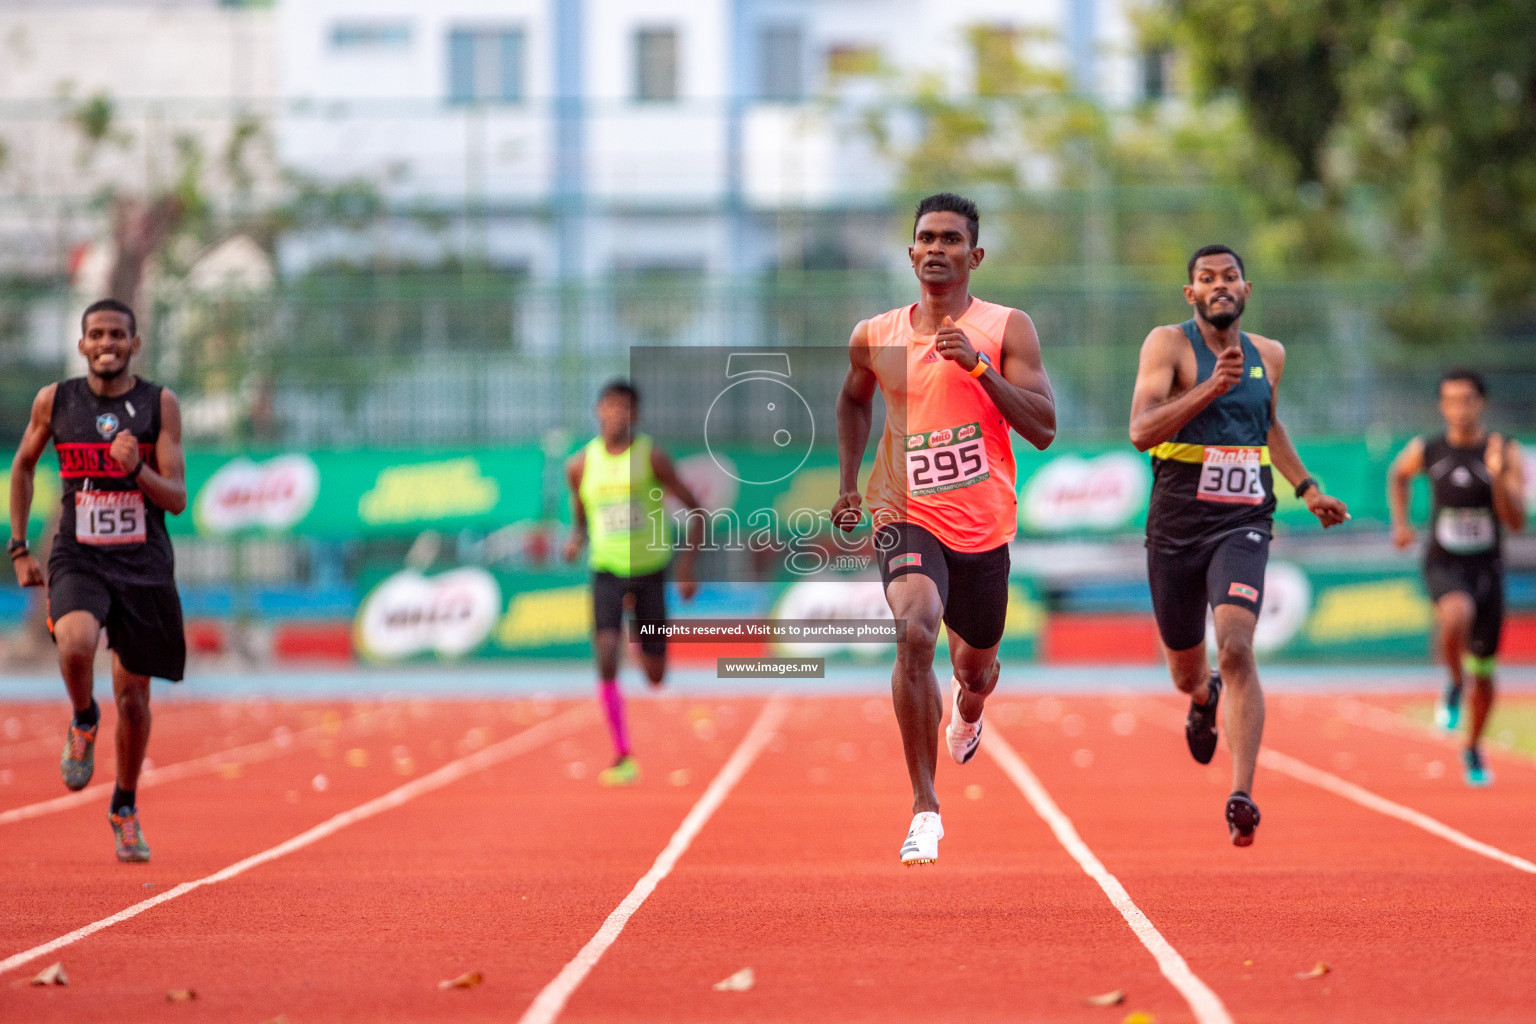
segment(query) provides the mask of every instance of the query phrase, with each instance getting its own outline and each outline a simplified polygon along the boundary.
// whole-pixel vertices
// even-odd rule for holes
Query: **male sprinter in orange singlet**
[[[1344,503],[1326,494],[1307,471],[1274,409],[1286,354],[1280,342],[1242,332],[1238,324],[1251,290],[1240,257],[1225,245],[1207,245],[1191,256],[1184,296],[1196,315],[1182,324],[1153,328],[1142,345],[1130,419],[1130,438],[1139,451],[1152,451],[1154,479],[1147,517],[1148,569],[1153,608],[1174,685],[1191,698],[1185,737],[1194,760],[1208,764],[1215,752],[1217,703],[1226,693],[1228,740],[1233,762],[1233,790],[1224,809],[1231,839],[1240,848],[1251,844],[1261,815],[1250,796],[1266,710],[1254,660],[1253,639],[1262,600],[1274,507],[1273,470],[1278,468],[1325,529],[1349,518]],[[1211,671],[1205,644],[1205,609],[1213,608],[1219,670]]]
[[[847,532],[856,526],[862,503],[857,479],[871,429],[873,394],[880,388],[888,411],[867,489],[886,597],[896,619],[906,622],[892,677],[893,698],[914,795],[914,817],[899,856],[905,865],[934,863],[943,831],[934,784],[943,703],[933,666],[940,622],[949,630],[954,711],[945,737],[955,762],[968,763],[979,746],[984,701],[999,681],[997,647],[1003,633],[1008,595],[1009,545],[1016,532],[1015,467],[1008,430],[1012,427],[1040,450],[1051,444],[1056,428],[1055,406],[1034,326],[1024,312],[971,297],[969,277],[982,260],[975,204],[946,192],[926,198],[918,205],[909,257],[920,286],[920,301],[857,324],[850,339],[850,368],[837,402],[841,494],[832,509],[832,521]]]

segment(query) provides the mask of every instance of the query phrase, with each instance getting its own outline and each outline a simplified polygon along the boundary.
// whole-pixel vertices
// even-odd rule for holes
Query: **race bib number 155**
[[[119,545],[144,543],[146,539],[144,499],[141,491],[82,491],[75,493],[75,531],[77,543],[93,545]]]
[[[913,496],[937,493],[970,486],[989,478],[989,468],[984,440],[978,422],[906,436],[906,462],[908,494]]]
[[[1197,494],[1199,500],[1223,503],[1258,505],[1264,501],[1265,495],[1261,473],[1261,452],[1258,448],[1226,447],[1206,445]]]

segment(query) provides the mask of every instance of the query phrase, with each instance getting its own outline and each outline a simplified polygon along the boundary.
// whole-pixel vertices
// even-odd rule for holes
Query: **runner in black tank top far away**
[[[1411,478],[1423,472],[1431,481],[1430,533],[1424,560],[1425,584],[1435,604],[1438,647],[1450,677],[1436,712],[1437,724],[1450,731],[1458,728],[1465,675],[1470,674],[1474,683],[1463,764],[1468,785],[1485,786],[1493,781],[1481,755],[1480,742],[1494,699],[1494,672],[1504,612],[1503,530],[1522,531],[1525,521],[1523,460],[1517,442],[1486,430],[1482,421],[1487,389],[1480,374],[1460,368],[1446,373],[1439,384],[1439,405],[1447,428],[1443,434],[1411,440],[1391,466],[1388,492],[1394,542],[1400,549],[1413,545],[1416,536],[1407,516]]]
[[[1225,816],[1233,844],[1248,847],[1261,817],[1251,794],[1266,710],[1254,659],[1253,639],[1262,599],[1274,508],[1273,473],[1277,468],[1326,529],[1350,518],[1343,502],[1325,494],[1308,473],[1274,410],[1286,354],[1280,342],[1242,332],[1238,323],[1251,290],[1240,257],[1226,246],[1212,245],[1198,250],[1189,262],[1184,296],[1196,315],[1184,324],[1153,328],[1142,345],[1131,414],[1130,437],[1138,450],[1152,452],[1154,479],[1147,520],[1148,571],[1154,611],[1173,683],[1191,698],[1185,737],[1196,762],[1209,764],[1217,745],[1217,707],[1224,705],[1234,778]],[[1205,642],[1207,605],[1213,609],[1218,669],[1210,669]]]
[[[9,552],[19,583],[26,588],[45,584],[43,570],[26,547],[36,465],[51,440],[59,457],[62,497],[60,525],[47,567],[49,626],[58,648],[61,672],[74,709],[60,764],[66,788],[81,791],[92,778],[99,711],[93,696],[93,666],[99,634],[104,626],[113,655],[113,686],[116,708],[116,786],[108,809],[119,861],[147,861],[151,853],[137,820],[136,789],[150,734],[150,676],[179,681],[184,672],[185,640],[171,543],[165,528],[165,513],[178,514],[187,506],[179,407],[173,392],[132,375],[129,363],[140,347],[133,311],[119,301],[101,300],[85,310],[78,349],[87,362],[87,375],[46,386],[35,397],[29,422],[13,462],[10,485],[11,533]]]

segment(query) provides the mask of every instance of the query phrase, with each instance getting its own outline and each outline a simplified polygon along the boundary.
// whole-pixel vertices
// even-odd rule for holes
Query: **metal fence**
[[[658,272],[561,287],[490,272],[314,275],[261,294],[221,295],[160,293],[144,322],[143,372],[174,387],[182,398],[189,437],[196,443],[328,446],[499,442],[588,429],[593,396],[603,379],[626,373],[631,345],[842,346],[857,320],[913,300],[916,291],[907,275],[825,271],[737,281]],[[1378,288],[1314,284],[1278,284],[1257,289],[1244,325],[1286,342],[1288,354],[1280,411],[1296,433],[1361,436],[1421,429],[1434,423],[1435,379],[1452,362],[1476,365],[1490,377],[1494,423],[1529,427],[1536,396],[1536,354],[1530,346],[1504,343],[1420,350],[1395,340],[1380,326]],[[1123,436],[1141,340],[1150,327],[1186,317],[1178,283],[1099,285],[982,277],[974,285],[979,295],[1029,311],[1042,339],[1045,363],[1058,395],[1061,430],[1088,440]],[[9,370],[0,381],[0,434],[18,437],[36,387],[80,368],[73,351],[75,301],[65,289],[34,286],[0,291],[0,349]],[[39,331],[57,339],[51,351],[38,340]]]

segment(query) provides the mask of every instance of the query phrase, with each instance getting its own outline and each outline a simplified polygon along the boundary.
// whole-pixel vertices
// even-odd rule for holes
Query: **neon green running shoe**
[[[1461,712],[1462,688],[1453,684],[1448,683],[1445,688],[1440,701],[1436,703],[1434,715],[1436,725],[1443,730],[1454,732],[1459,727]]]
[[[1465,781],[1468,786],[1481,788],[1491,785],[1493,778],[1493,774],[1485,765],[1480,750],[1476,747],[1469,747],[1462,752],[1462,759],[1465,771]]]
[[[94,769],[94,747],[100,722],[87,729],[81,729],[71,721],[60,761],[61,772],[64,783],[69,790],[80,791],[91,781]]]
[[[122,814],[110,813],[109,818],[116,842],[116,851],[117,859],[122,862],[146,862],[150,860],[151,851],[145,840],[137,818],[136,808],[126,808]]]
[[[640,770],[637,762],[632,756],[624,755],[617,760],[614,765],[600,772],[597,779],[601,785],[610,787],[634,785],[640,781]]]

